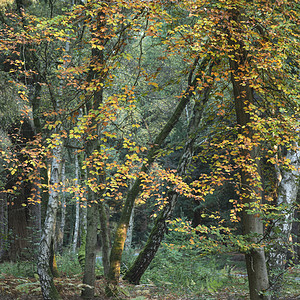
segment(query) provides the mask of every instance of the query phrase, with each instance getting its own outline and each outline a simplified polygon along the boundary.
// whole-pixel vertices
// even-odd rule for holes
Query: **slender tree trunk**
[[[75,223],[74,227],[73,240],[73,252],[75,253],[76,251],[78,239],[79,230],[80,218],[80,200],[78,191],[76,190],[75,196],[76,206]],[[80,173],[79,166],[78,158],[78,154],[76,151],[75,156],[75,179],[76,183],[75,184],[76,188],[79,188],[80,175],[78,174]]]
[[[65,187],[66,182],[65,169],[65,160],[63,160],[62,165],[61,177],[62,183],[61,203],[61,216],[59,232],[58,246],[58,250],[61,255],[63,251],[64,235],[65,226],[66,206],[66,196]]]
[[[105,204],[102,202],[99,203],[99,208],[100,226],[101,230],[100,232],[102,244],[102,259],[104,270],[104,274],[106,278],[108,275],[109,269],[109,265],[110,245],[109,224],[108,216],[106,211]]]
[[[7,243],[8,237],[7,218],[7,205],[6,194],[1,192],[0,193],[0,262],[2,262],[5,258],[6,255],[7,257]]]
[[[139,284],[141,278],[153,259],[159,248],[167,229],[166,221],[170,218],[178,199],[178,194],[173,190],[169,190],[168,195],[168,201],[167,203],[156,219],[153,227],[146,243],[143,249],[139,254],[133,265],[128,269],[123,278],[133,284]],[[202,117],[204,107],[209,98],[209,94],[211,90],[211,86],[207,85],[204,89],[200,99],[196,101],[193,111],[193,115],[189,121],[188,132],[188,137],[182,157],[177,170],[178,174],[185,177],[188,168],[192,161],[192,158],[194,154],[194,144],[198,135],[199,127]],[[208,75],[211,74],[213,63],[211,63],[208,69]]]
[[[88,199],[87,222],[86,247],[85,256],[85,263],[83,283],[87,286],[82,290],[82,297],[85,299],[92,299],[94,296],[95,274],[96,243],[97,239],[97,228],[99,220],[99,206],[96,202],[101,198],[100,195],[102,191],[96,192],[90,190]],[[93,94],[93,103],[87,101],[86,105],[87,109],[87,113],[93,110],[97,110],[102,102],[103,104],[103,75],[102,69],[104,65],[104,59],[103,50],[99,50],[97,47],[92,49],[92,57],[87,81],[91,83],[93,81],[98,83],[97,89]],[[87,140],[85,146],[86,157],[88,157],[99,147],[99,136],[100,132],[99,125],[93,121],[91,125],[92,130],[90,134],[94,134],[98,139]],[[104,14],[98,12],[96,23],[96,27],[92,33],[92,35],[98,42],[99,46],[103,47],[103,39],[100,38],[98,34],[104,26]],[[97,180],[99,184],[104,184],[105,176],[98,176]],[[92,175],[87,174],[88,179]]]
[[[276,221],[273,225],[271,236],[275,242],[272,246],[269,257],[270,281],[273,293],[272,299],[278,299],[282,290],[283,276],[285,267],[290,244],[289,240],[291,236],[292,225],[292,221],[294,214],[294,205],[297,200],[297,196],[299,189],[300,151],[295,151],[289,150],[286,157],[288,159],[293,170],[284,170],[286,169],[279,170],[279,181],[277,206],[281,208],[282,217]]]
[[[46,216],[39,249],[38,262],[37,270],[40,280],[42,292],[44,300],[56,300],[61,298],[58,292],[55,287],[53,280],[53,276],[51,270],[50,264],[51,250],[51,245],[53,237],[59,198],[59,193],[60,175],[62,156],[62,141],[58,139],[58,143],[53,150],[53,156],[52,161],[50,182],[49,195],[49,199],[47,209]]]
[[[45,219],[40,244],[38,258],[37,269],[40,280],[42,293],[44,300],[56,300],[61,298],[53,282],[53,274],[52,272],[53,268],[54,250],[53,246],[56,223],[56,219],[59,201],[59,192],[61,189],[61,173],[63,165],[63,140],[58,134],[61,130],[61,126],[56,126],[55,132],[57,135],[53,143],[52,157],[50,177],[49,196]],[[51,85],[48,85],[55,111],[58,112],[61,107],[61,101],[63,97],[63,80],[61,80],[57,99],[54,98]],[[66,42],[65,51],[69,52],[69,42]],[[67,67],[65,60],[64,67]]]
[[[42,224],[42,204],[41,206],[42,199],[41,180],[40,178],[36,178],[33,184],[32,190],[35,192],[35,202],[29,205],[30,215],[30,221],[31,225],[30,225],[32,233],[31,232],[34,250],[39,243],[41,238]],[[34,85],[33,92],[31,96],[29,96],[30,101],[32,105],[33,123],[33,130],[36,138],[39,133],[41,133],[42,129],[40,118],[40,110],[39,112],[40,107],[41,91],[41,86],[39,82],[36,82]],[[37,174],[38,172],[40,176],[41,169],[39,168]],[[36,81],[40,80],[39,75]]]
[[[41,202],[38,202],[28,205],[30,218],[29,221],[29,229],[32,242],[31,248],[33,249],[33,250],[37,249],[38,246],[41,238],[41,230],[42,232],[41,223]],[[34,184],[36,185],[35,189],[40,191],[40,187],[39,183]],[[37,258],[37,253],[34,251],[33,257]],[[38,195],[39,199],[40,201],[40,195]]]
[[[124,245],[124,250],[128,250],[131,249],[132,239],[133,232],[134,220],[134,207],[133,210],[132,210],[129,222],[126,238]]]
[[[300,192],[298,189],[298,192],[296,206],[293,224],[292,229],[292,235],[294,246],[293,261],[295,265],[299,264],[300,262],[300,221],[299,223],[300,215]]]
[[[91,299],[94,297],[95,279],[95,266],[96,254],[97,232],[98,222],[99,218],[98,209],[98,204],[93,201],[97,200],[93,191],[89,191],[89,202],[87,210],[87,229],[85,251],[85,260],[84,271],[83,284],[86,285],[82,292],[81,296],[85,299]]]
[[[115,235],[110,257],[110,265],[109,278],[112,283],[117,283],[120,275],[120,266],[122,254],[126,237],[128,225],[135,200],[141,189],[141,179],[139,176],[127,194],[124,206],[117,228]],[[199,58],[197,58],[189,75],[188,86],[186,90],[172,115],[156,138],[151,148],[149,149],[147,157],[147,164],[143,164],[140,171],[142,173],[147,173],[155,159],[157,152],[166,138],[174,127],[179,119],[186,106],[193,94],[193,92],[197,85],[197,82],[201,77],[196,75],[193,81],[192,78],[195,68],[198,63]],[[201,61],[200,69],[207,65],[209,59],[205,58]]]
[[[157,218],[146,243],[143,249],[139,254],[133,265],[130,267],[124,276],[124,279],[128,281],[133,284],[139,284],[141,278],[144,273],[150,264],[158,250],[165,233],[166,233],[167,227],[166,221],[170,216],[174,208],[177,201],[178,195],[175,191],[170,191],[168,194],[168,202]]]

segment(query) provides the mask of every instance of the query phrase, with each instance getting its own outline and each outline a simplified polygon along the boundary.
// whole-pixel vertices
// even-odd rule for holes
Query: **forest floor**
[[[117,299],[146,300],[151,299],[164,300],[194,300],[198,299],[213,300],[230,300],[249,299],[248,293],[237,286],[227,286],[217,291],[207,291],[197,295],[189,293],[177,292],[171,289],[159,287],[152,284],[144,284],[135,286],[122,282],[120,284],[120,295]],[[42,300],[41,291],[38,279],[36,278],[18,278],[11,276],[6,276],[1,278],[0,279],[0,300]],[[80,294],[82,286],[81,276],[71,277],[63,276],[55,279],[56,286],[63,300],[81,300]],[[98,278],[95,292],[96,296],[93,300],[107,300],[112,298],[106,298],[104,289],[105,283],[102,278]],[[281,300],[300,300],[300,295],[299,291],[295,290],[284,296]]]
[[[184,273],[184,267],[187,262],[183,260],[184,264],[176,265],[176,269],[171,269],[169,264],[169,269],[164,269],[160,263],[157,268],[151,269],[148,274],[144,274],[143,284],[137,285],[133,285],[121,280],[118,289],[118,296],[113,299],[149,300],[149,299],[162,300],[249,300],[248,284],[243,255],[239,254],[231,254],[226,261],[226,267],[215,273],[204,264],[197,269],[188,274]],[[4,264],[0,264],[0,300],[42,300],[40,284],[36,273],[34,264],[14,263],[8,263]],[[82,280],[82,273],[77,258],[73,258],[68,255],[68,260],[63,260],[61,264],[61,268],[69,263],[72,272],[66,268],[60,271],[60,277],[54,279],[57,288],[63,300],[83,300],[80,296],[83,287]],[[287,269],[284,278],[284,289],[283,296],[278,299],[283,300],[300,300],[300,266],[295,266]],[[102,275],[98,273],[96,283],[95,296],[94,300],[107,300],[112,299],[105,296],[105,288],[106,284]],[[211,261],[209,267],[218,263],[210,258],[205,261]],[[174,274],[178,271],[178,277],[166,276]],[[202,276],[201,281],[197,281],[197,277]],[[189,278],[192,277],[195,282]],[[73,272],[77,270],[77,274]]]

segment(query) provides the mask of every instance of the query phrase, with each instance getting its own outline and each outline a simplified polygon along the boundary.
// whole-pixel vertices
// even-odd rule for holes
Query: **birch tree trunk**
[[[51,171],[49,193],[49,199],[47,208],[45,221],[40,244],[38,258],[38,262],[37,269],[40,280],[42,292],[44,300],[56,300],[61,298],[58,292],[55,287],[53,280],[53,276],[51,272],[50,262],[51,250],[51,246],[53,238],[55,222],[56,222],[56,215],[58,206],[59,196],[60,175],[62,156],[62,142],[58,137],[53,150],[53,155],[51,167]]]
[[[132,240],[133,231],[134,221],[134,209],[133,207],[131,214],[128,227],[126,238],[124,245],[124,250],[129,250],[131,248]]]
[[[270,277],[271,287],[273,292],[272,299],[278,299],[281,292],[283,280],[283,276],[290,244],[289,240],[291,236],[294,212],[294,205],[297,201],[297,195],[299,191],[300,161],[300,149],[296,151],[289,150],[286,157],[290,162],[290,170],[283,169],[278,171],[279,175],[278,197],[276,206],[281,208],[281,218],[275,221],[272,228],[271,238],[275,240],[270,251],[269,261]]]

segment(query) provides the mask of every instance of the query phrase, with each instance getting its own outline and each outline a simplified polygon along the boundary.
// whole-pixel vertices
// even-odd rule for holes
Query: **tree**
[[[39,199],[41,194],[49,195],[48,207],[43,203],[46,215],[40,249],[39,268],[44,298],[59,297],[54,288],[51,272],[52,242],[59,196],[57,187],[61,185],[59,175],[62,161],[63,141],[69,148],[86,154],[81,165],[87,176],[82,187],[71,186],[63,192],[85,199],[83,190],[88,190],[86,254],[83,297],[92,298],[95,279],[95,247],[99,220],[105,273],[114,285],[119,281],[121,259],[130,218],[137,199],[149,207],[156,201],[162,206],[145,248],[125,277],[137,284],[156,252],[167,228],[166,221],[170,216],[180,194],[184,201],[214,197],[222,185],[229,184],[236,190],[228,207],[232,207],[230,228],[225,228],[224,221],[217,219],[218,212],[214,210],[209,242],[214,243],[219,237],[246,255],[251,299],[269,299],[273,282],[268,283],[265,249],[273,238],[280,244],[287,240],[290,231],[287,220],[279,216],[286,211],[292,212],[295,195],[289,196],[284,185],[287,177],[296,195],[298,141],[293,131],[297,130],[297,90],[299,79],[295,73],[299,53],[296,2],[261,2],[237,0],[223,2],[202,0],[192,1],[134,1],[82,2],[70,12],[61,12],[60,4],[49,3],[50,7],[41,13],[38,9],[48,5],[40,3],[29,9],[18,0],[17,6],[18,16],[9,14],[2,18],[3,43],[0,47],[3,69],[20,94],[16,103],[26,103],[27,115],[9,121],[11,125],[17,124],[21,135],[16,135],[4,128],[2,149],[3,161],[7,163],[7,178],[2,177],[7,195],[18,202],[17,208],[23,211],[22,220],[26,223],[27,202]],[[108,207],[117,215],[122,208],[109,261]],[[182,157],[177,174],[165,165],[163,155],[174,147],[176,157]],[[284,237],[280,241],[272,225],[278,217],[282,219]],[[46,184],[47,178],[42,175],[47,159],[52,164],[51,185]],[[271,170],[280,170],[283,178],[277,193]],[[1,219],[8,212],[11,228],[21,228],[13,225],[12,208],[2,204]],[[26,201],[22,202],[14,191],[21,180]],[[174,143],[181,139],[190,119],[191,123],[186,140],[176,147]],[[231,234],[241,219],[243,226],[243,235]],[[188,164],[197,169],[185,179]],[[195,100],[194,119],[189,116]],[[74,177],[74,168],[69,168],[69,178]],[[198,99],[205,105],[205,110],[197,104]],[[76,248],[77,228],[74,232],[74,243]],[[201,235],[201,225],[194,229]],[[208,59],[216,64],[207,67]],[[80,140],[75,146],[69,141]],[[4,123],[8,116],[0,115]],[[278,264],[283,266],[284,258]],[[44,17],[36,17],[40,12]],[[282,149],[287,148],[287,156]],[[204,163],[207,169],[201,170]],[[173,160],[172,168],[177,166]]]
[[[167,225],[166,222],[171,216],[177,201],[179,194],[176,190],[176,186],[168,191],[168,201],[156,219],[153,227],[146,243],[143,249],[139,254],[133,265],[128,269],[123,278],[134,284],[139,284],[140,280],[142,276],[154,257],[158,249],[167,229]],[[186,172],[192,162],[194,153],[194,145],[197,135],[204,108],[208,100],[209,94],[211,90],[211,85],[207,85],[201,92],[200,99],[197,99],[194,108],[194,113],[190,120],[188,131],[188,138],[186,142],[182,157],[179,164],[177,171],[180,176],[186,176]],[[211,75],[213,63],[205,59],[201,62],[198,73],[207,68],[207,64],[209,65],[208,70],[208,76]],[[197,58],[194,65],[196,66]],[[205,85],[204,81],[203,85]]]

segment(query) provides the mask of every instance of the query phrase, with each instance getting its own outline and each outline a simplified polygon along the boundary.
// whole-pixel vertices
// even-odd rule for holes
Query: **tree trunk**
[[[141,188],[141,178],[138,177],[129,191],[128,191],[123,210],[117,227],[111,252],[109,278],[112,282],[117,283],[120,275],[120,265],[129,222],[132,210],[133,209],[135,200],[139,193]],[[200,76],[196,75],[192,82],[192,77],[196,66],[198,63],[199,58],[196,58],[194,65],[189,75],[188,86],[186,90],[172,115],[156,138],[153,145],[148,152],[147,159],[147,164],[143,164],[140,171],[142,173],[147,173],[155,159],[157,152],[166,138],[174,127],[179,119],[186,106],[193,94]],[[208,59],[204,58],[199,68],[201,69],[208,64]]]
[[[292,231],[293,251],[291,254],[291,258],[293,262],[293,264],[298,265],[300,262],[300,226],[299,222],[300,214],[300,194],[298,190],[297,201],[297,206],[294,213],[294,219],[292,227]]]
[[[80,176],[79,173],[80,173],[79,166],[78,158],[78,154],[76,151],[75,156],[75,182],[76,180],[75,187],[77,188],[75,194],[76,208],[75,221],[73,237],[73,252],[75,253],[76,251],[78,239],[79,230],[80,218],[80,201],[79,194],[77,190],[79,187]]]
[[[85,299],[92,299],[94,296],[95,274],[96,245],[97,237],[97,228],[99,220],[99,206],[96,202],[100,199],[99,193],[93,192],[89,186],[87,217],[86,250],[85,248],[85,263],[83,283],[86,285],[82,292],[82,297]],[[98,110],[101,103],[103,103],[103,73],[101,69],[104,65],[104,59],[103,50],[99,50],[97,47],[92,49],[92,56],[88,75],[87,82],[91,83],[96,80],[97,84],[97,89],[93,94],[93,99],[92,104],[89,99],[86,103],[86,109],[88,114],[91,110]],[[91,126],[92,130],[88,133],[91,135],[94,134],[98,138],[91,140],[85,140],[85,151],[86,157],[89,157],[99,145],[100,126],[93,120]],[[104,15],[98,12],[95,31],[92,34],[102,48],[104,40],[100,38],[98,34],[101,30],[103,25],[103,19]],[[97,180],[98,184],[103,184],[106,176],[98,176]],[[87,174],[88,179],[92,175]]]
[[[59,232],[58,243],[58,250],[61,255],[63,251],[64,235],[65,226],[66,206],[66,195],[65,186],[66,182],[65,169],[65,158],[62,163],[61,179],[62,183],[61,203],[61,216]]]
[[[100,232],[102,244],[102,259],[104,270],[104,276],[107,277],[108,275],[109,269],[109,265],[110,245],[109,224],[108,216],[106,210],[104,202],[100,202],[99,205],[100,227],[101,231]]]
[[[143,249],[139,254],[133,265],[128,269],[123,278],[133,284],[139,284],[141,278],[153,259],[159,248],[167,229],[166,221],[170,217],[177,202],[178,197],[178,193],[172,190],[170,190],[168,194],[168,201],[167,203],[156,219],[153,227],[146,243]],[[193,115],[190,120],[188,130],[188,139],[185,145],[185,148],[177,171],[180,176],[185,176],[188,168],[192,161],[192,158],[194,154],[194,144],[197,137],[200,122],[202,118],[204,107],[209,98],[209,94],[212,86],[208,85],[204,89],[201,98],[196,101],[193,111]],[[213,63],[211,63],[208,69],[208,75],[211,74]]]
[[[10,260],[15,261],[18,259],[28,260],[34,257],[32,255],[23,251],[29,246],[31,237],[29,228],[30,224],[30,212],[28,206],[28,198],[31,196],[33,184],[28,180],[28,175],[17,172],[15,175],[8,174],[5,190],[12,189],[16,184],[18,189],[16,193],[7,193],[7,201],[8,231],[10,236],[9,239],[8,256]],[[11,125],[11,127],[8,131],[9,137],[13,146],[13,150],[16,154],[17,158],[21,165],[27,158],[21,151],[34,137],[34,133],[31,122],[26,118]],[[18,179],[18,176],[21,176],[22,180]]]
[[[244,159],[244,163],[240,167],[240,173],[241,181],[240,194],[243,210],[242,214],[243,234],[249,237],[249,243],[253,243],[257,244],[263,235],[263,223],[260,217],[260,212],[255,208],[261,204],[261,180],[259,160],[259,148],[253,145],[240,148],[240,157]],[[232,54],[233,58],[230,58],[230,65],[232,70],[231,77],[233,88],[237,121],[239,128],[239,134],[244,138],[253,141],[253,130],[250,125],[251,121],[248,111],[249,104],[253,102],[253,93],[248,83],[244,83],[242,70],[246,70],[246,52],[243,43],[239,42],[240,48],[232,48],[237,50],[232,50]],[[264,250],[263,247],[257,246],[245,254],[248,277],[250,294],[250,300],[270,299],[270,297],[263,294],[269,288],[268,275]],[[238,12],[233,12],[233,18],[237,23],[238,19]],[[247,168],[250,162],[252,163],[250,172]]]
[[[293,207],[297,200],[297,196],[299,189],[300,151],[295,151],[289,150],[286,156],[287,159],[290,160],[290,164],[293,170],[279,170],[280,173],[278,177],[280,181],[279,183],[278,192],[277,206],[282,208],[281,213],[282,217],[275,222],[273,224],[271,235],[275,242],[270,251],[269,261],[270,277],[271,288],[273,292],[272,299],[278,299],[282,290],[283,276],[290,244],[289,240],[291,235],[292,225],[292,221],[294,214],[294,209]]]
[[[29,226],[28,226],[30,233],[32,243],[31,248],[36,250],[41,238],[41,230],[42,232],[41,223],[41,202],[37,202],[28,205],[29,213],[30,216],[29,221]],[[36,183],[36,187],[33,188],[35,189],[39,189],[40,191],[39,183]],[[35,252],[34,251],[33,256],[35,258],[37,257],[37,253]],[[41,195],[37,195],[38,198]],[[38,199],[41,200],[41,199],[42,198]]]
[[[19,194],[15,196],[16,195],[10,195],[9,199],[8,208],[8,226],[10,238],[9,239],[9,259],[13,261],[20,259],[29,259],[29,258],[24,251],[29,245],[29,232],[28,228],[29,224],[29,220],[27,212],[28,208],[25,206],[23,206],[24,202],[29,195],[27,185],[28,184],[24,183],[19,186]]]
[[[7,217],[7,205],[6,194],[1,192],[0,195],[0,264],[7,256],[7,246],[8,236]]]
[[[52,161],[50,182],[49,195],[49,199],[47,208],[45,221],[40,244],[39,250],[37,271],[40,279],[41,287],[44,300],[56,300],[61,298],[58,292],[55,287],[53,280],[53,276],[51,270],[50,264],[51,250],[51,245],[54,233],[54,228],[56,220],[56,215],[58,206],[59,196],[60,172],[61,168],[62,154],[62,142],[60,139],[58,143],[53,150],[53,156]]]
[[[97,199],[95,199],[95,193],[90,190],[89,193],[89,201],[87,211],[87,229],[85,251],[85,260],[84,271],[83,284],[86,285],[82,291],[81,296],[85,299],[91,299],[94,297],[95,275],[96,248],[97,238],[97,230],[99,217],[98,216],[98,204],[93,202]]]
[[[241,166],[240,174],[241,178],[241,185],[240,196],[243,208],[242,220],[243,222],[243,235],[250,236],[256,235],[256,237],[249,237],[249,242],[256,244],[263,235],[263,223],[260,217],[260,212],[255,213],[255,207],[261,203],[261,192],[260,188],[261,184],[261,179],[259,161],[259,149],[253,145],[251,149],[242,149],[240,152],[240,156],[246,160],[250,158],[252,162],[252,170],[253,174],[247,171],[247,166]],[[268,275],[264,250],[264,247],[253,248],[246,256],[245,254],[251,300],[266,299],[270,299],[269,295],[264,297],[263,292],[269,288]],[[231,60],[231,65],[234,72],[232,74],[232,81],[234,90],[235,104],[238,125],[241,125],[239,133],[252,141],[252,129],[247,126],[249,126],[250,118],[247,112],[246,113],[248,104],[252,102],[252,92],[248,85],[245,86],[235,78],[239,77],[234,73],[238,72],[239,66],[236,62],[240,61],[236,59],[235,61]]]
[[[128,280],[131,284],[139,284],[141,278],[144,273],[150,264],[158,250],[167,228],[166,220],[169,218],[177,201],[178,195],[176,192],[170,191],[168,195],[168,202],[157,218],[146,243],[143,249],[139,254],[133,265],[130,267],[124,276],[124,280]]]
[[[134,207],[133,210],[132,210],[129,222],[126,238],[124,245],[124,250],[128,250],[131,249],[132,239],[133,232],[134,220]]]

